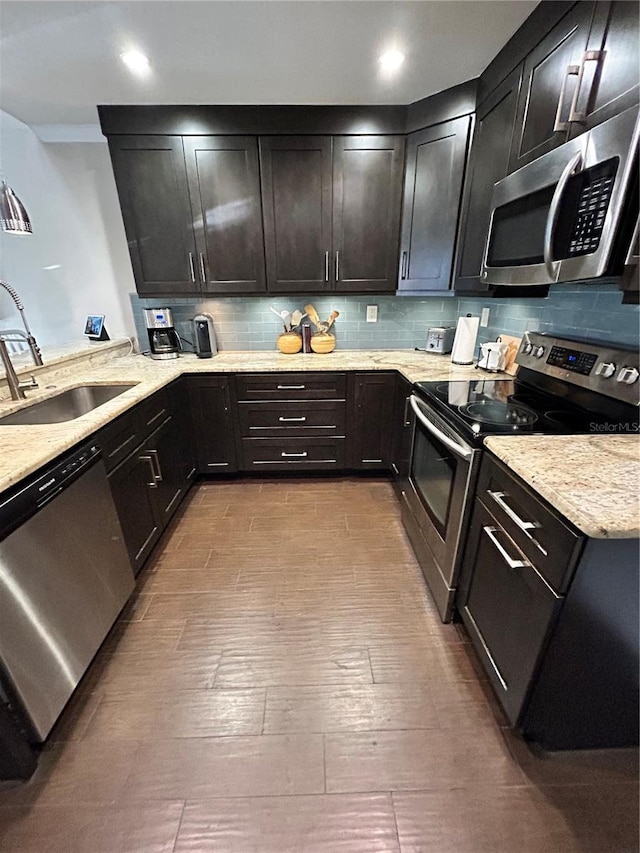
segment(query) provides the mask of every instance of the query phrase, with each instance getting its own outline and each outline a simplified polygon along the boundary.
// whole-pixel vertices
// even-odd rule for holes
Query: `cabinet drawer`
[[[251,471],[314,470],[339,470],[344,468],[344,438],[293,438],[285,440],[275,439],[242,439],[243,461],[243,470]]]
[[[149,398],[140,403],[134,410],[137,424],[142,440],[146,439],[152,432],[160,426],[170,413],[170,409],[169,398],[167,389],[162,389],[154,394]]]
[[[584,538],[570,527],[566,521],[499,462],[486,454],[483,461],[476,494],[490,512],[552,587],[562,594],[566,591],[576,561],[579,555]]]
[[[330,400],[329,401],[240,403],[238,408],[242,436],[246,438],[261,438],[287,436],[311,436],[344,435],[345,429],[345,402]]]
[[[260,400],[298,400],[321,399],[344,399],[346,387],[345,373],[291,373],[247,374],[236,376],[237,399],[241,401]]]
[[[119,417],[100,430],[95,439],[102,449],[104,462],[107,473],[111,471],[131,453],[142,442],[135,409]]]

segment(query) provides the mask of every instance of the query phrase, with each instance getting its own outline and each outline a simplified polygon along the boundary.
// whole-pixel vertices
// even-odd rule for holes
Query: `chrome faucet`
[[[10,358],[4,337],[0,336],[0,358],[4,364],[7,381],[10,391],[12,400],[17,400],[26,399],[25,390],[38,387],[38,383],[32,374],[30,382],[21,382],[18,377]]]
[[[24,310],[24,306],[15,289],[6,282],[0,279],[0,287],[4,288],[12,299],[16,307],[20,313],[21,318],[25,331],[24,338],[29,346],[35,365],[39,366],[43,365],[43,361],[39,347],[35,338],[30,329]],[[12,334],[15,334],[12,329]]]

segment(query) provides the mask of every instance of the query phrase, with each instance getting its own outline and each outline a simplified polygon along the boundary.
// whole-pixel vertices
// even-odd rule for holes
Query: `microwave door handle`
[[[468,460],[471,458],[473,451],[462,446],[457,443],[438,429],[431,421],[427,419],[421,411],[416,397],[412,395],[410,399],[411,406],[416,416],[425,429],[433,435],[447,447],[456,455],[464,460]]]
[[[550,205],[545,229],[543,254],[544,258],[544,263],[550,278],[555,282],[557,274],[552,257],[553,240],[561,202],[568,181],[575,171],[579,171],[583,162],[583,156],[582,151],[577,151],[567,164],[562,173],[555,189]]]

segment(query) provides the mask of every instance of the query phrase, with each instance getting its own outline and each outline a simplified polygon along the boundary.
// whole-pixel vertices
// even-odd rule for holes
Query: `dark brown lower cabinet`
[[[231,378],[223,375],[205,377],[195,376],[188,377],[188,399],[195,446],[197,466],[200,473],[212,475],[233,473],[238,471],[235,437],[234,420],[232,414],[231,391]]]
[[[412,423],[409,413],[409,401],[413,384],[398,373],[395,380],[395,388],[390,462],[391,474],[395,490],[399,498],[406,484],[409,475],[412,437]]]
[[[358,470],[388,469],[390,465],[395,385],[396,372],[386,372],[357,373],[349,375],[349,392],[350,416],[348,420],[348,432],[350,449],[348,467]]]

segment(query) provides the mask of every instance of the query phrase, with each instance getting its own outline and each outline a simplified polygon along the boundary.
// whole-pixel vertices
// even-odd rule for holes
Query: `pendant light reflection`
[[[29,217],[23,204],[3,178],[0,188],[0,228],[3,232],[22,235],[27,234],[32,234],[33,230]]]

